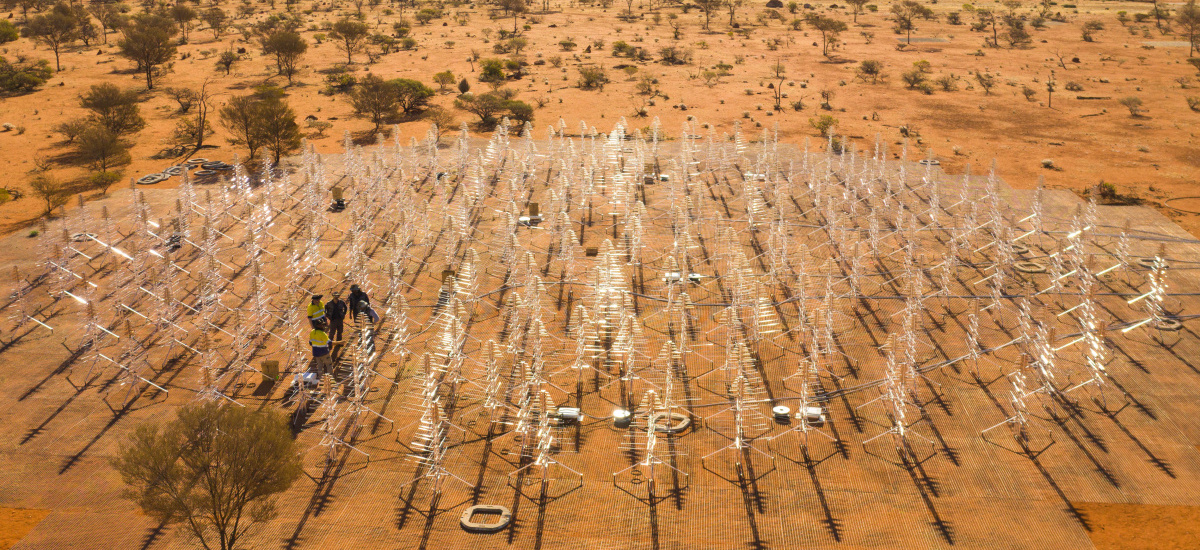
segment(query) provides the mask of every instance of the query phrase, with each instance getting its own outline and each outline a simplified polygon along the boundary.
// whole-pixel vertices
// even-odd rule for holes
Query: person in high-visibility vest
[[[333,368],[331,349],[332,342],[329,336],[325,331],[325,324],[321,321],[314,322],[314,327],[309,336],[310,344],[313,356],[313,369],[317,375],[322,377],[326,374],[333,374]]]
[[[307,308],[307,316],[311,325],[315,328],[318,322],[325,322],[325,306],[321,300],[324,296],[320,295],[313,295],[311,302]]]

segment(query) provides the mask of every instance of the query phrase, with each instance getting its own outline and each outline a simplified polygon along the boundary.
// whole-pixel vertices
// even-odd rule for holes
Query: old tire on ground
[[[200,184],[211,184],[216,182],[218,172],[211,170],[198,170],[192,173],[193,179],[194,182]]]
[[[136,183],[140,185],[150,185],[158,183],[167,179],[167,177],[162,174],[157,173],[145,175],[137,180],[136,179]]]

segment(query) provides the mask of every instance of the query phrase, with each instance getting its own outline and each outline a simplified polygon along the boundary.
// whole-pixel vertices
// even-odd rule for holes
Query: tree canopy
[[[61,71],[60,55],[61,49],[79,38],[79,22],[75,12],[69,4],[59,3],[46,14],[39,15],[29,20],[24,29],[24,34],[51,49],[55,55],[55,69]]]
[[[288,106],[280,89],[272,87],[262,87],[252,94],[231,98],[227,104],[220,109],[221,123],[234,135],[229,141],[234,144],[246,146],[250,159],[254,159],[260,150],[265,149],[273,155],[273,162],[277,164],[282,156],[298,149],[301,144],[301,135],[294,111]]]
[[[186,405],[179,409],[175,419],[162,425],[146,424],[137,428],[112,463],[127,486],[125,496],[136,503],[149,515],[163,522],[184,524],[205,549],[233,550],[252,528],[276,516],[275,495],[288,489],[302,473],[297,446],[285,418],[278,413],[212,402],[200,402]]]
[[[261,43],[264,54],[275,56],[278,74],[285,76],[290,84],[299,69],[298,65],[304,54],[308,49],[308,45],[301,35],[294,31],[285,29],[275,31],[261,39]]]
[[[122,39],[117,42],[121,55],[135,62],[139,71],[144,72],[148,89],[153,89],[153,78],[158,67],[173,59],[176,53],[176,46],[172,38],[178,31],[175,25],[170,19],[154,14],[142,13],[133,17],[130,23],[122,29]]]

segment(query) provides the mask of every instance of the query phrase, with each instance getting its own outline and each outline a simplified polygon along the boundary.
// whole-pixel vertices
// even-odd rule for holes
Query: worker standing
[[[311,325],[315,328],[318,322],[324,322],[326,317],[325,310],[325,306],[321,300],[324,297],[321,295],[313,295],[311,301],[311,302],[307,308],[307,316]]]
[[[319,377],[333,373],[333,365],[331,353],[331,340],[328,334],[325,330],[326,327],[323,321],[314,322],[314,327],[309,336],[313,357],[313,369]]]
[[[343,336],[344,320],[347,314],[348,310],[346,302],[340,300],[340,291],[334,291],[331,295],[331,300],[325,304],[324,310],[329,326],[329,334],[333,340],[341,340]]]

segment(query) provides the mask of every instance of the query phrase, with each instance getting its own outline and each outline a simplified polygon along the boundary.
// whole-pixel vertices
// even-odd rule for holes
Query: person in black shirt
[[[331,296],[331,300],[325,304],[325,315],[329,325],[329,335],[334,340],[340,340],[343,334],[344,320],[348,311],[348,307],[346,303],[340,299],[340,292],[334,291]]]
[[[368,295],[357,285],[355,284],[350,286],[350,293],[348,299],[350,310],[354,315],[365,315],[371,324],[379,323],[379,317],[371,307]]]

